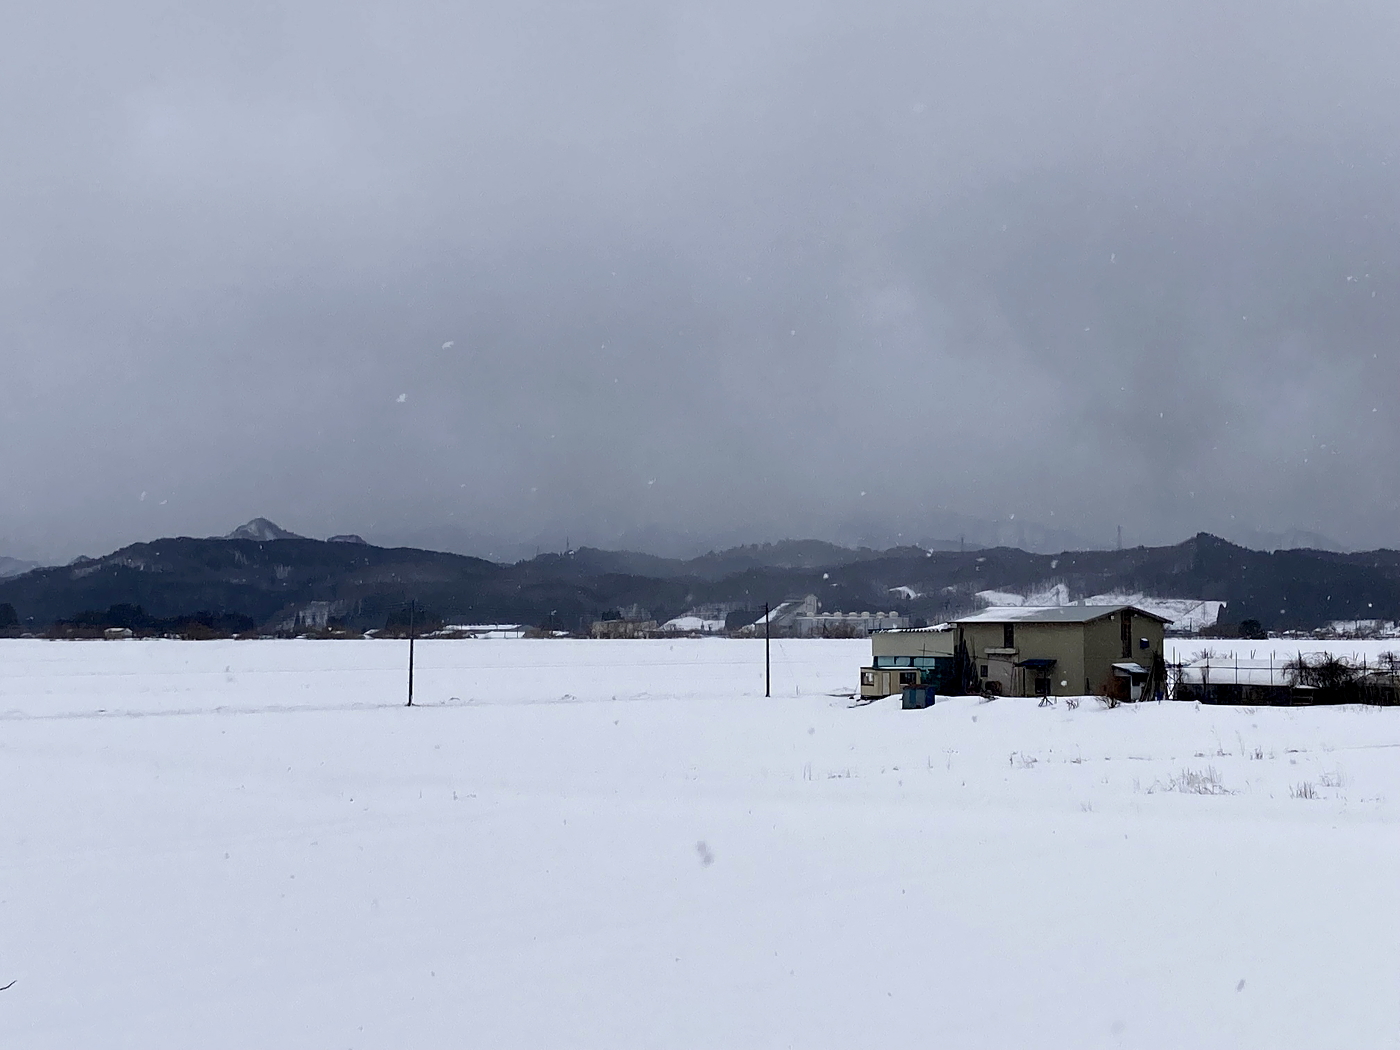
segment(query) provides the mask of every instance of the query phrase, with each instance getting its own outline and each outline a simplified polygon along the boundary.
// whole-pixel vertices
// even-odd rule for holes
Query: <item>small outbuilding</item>
[[[967,670],[970,685],[986,692],[1008,696],[1103,695],[1127,701],[1153,698],[1165,694],[1164,629],[1169,619],[1131,605],[1075,605],[1066,606],[989,608],[952,622],[957,634],[953,649]]]
[[[860,694],[862,698],[871,699],[902,693],[906,688],[927,686],[947,695],[958,691],[955,674],[954,648],[956,633],[953,625],[945,623],[929,627],[880,630],[871,633],[872,664],[861,669]]]
[[[1318,701],[1317,688],[1299,680],[1296,665],[1290,667],[1287,660],[1240,659],[1233,655],[1222,658],[1204,656],[1175,668],[1177,676],[1173,699],[1213,704],[1238,705],[1242,704],[1284,706],[1313,704]]]

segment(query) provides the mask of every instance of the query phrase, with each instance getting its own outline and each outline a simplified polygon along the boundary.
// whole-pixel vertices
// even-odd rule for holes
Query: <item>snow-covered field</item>
[[[402,708],[405,642],[0,642],[0,985],[0,1046],[8,1048],[593,1047],[1400,1048],[1400,710],[1068,706],[961,698],[907,713],[892,699],[854,710],[832,693],[853,688],[866,641],[775,642],[772,699],[764,699],[761,641],[588,642],[467,640],[419,643],[416,710]]]

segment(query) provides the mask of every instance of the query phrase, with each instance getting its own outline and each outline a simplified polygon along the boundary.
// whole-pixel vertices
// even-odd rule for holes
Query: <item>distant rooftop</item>
[[[1034,622],[1049,623],[1087,623],[1126,610],[1167,624],[1170,619],[1128,604],[1106,605],[1024,606],[987,608],[977,613],[952,621],[957,624]]]

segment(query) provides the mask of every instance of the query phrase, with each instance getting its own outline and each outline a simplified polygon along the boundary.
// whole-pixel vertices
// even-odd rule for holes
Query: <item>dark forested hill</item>
[[[969,551],[851,550],[812,540],[746,547],[681,561],[640,554],[585,549],[506,565],[449,553],[297,538],[171,538],[136,544],[98,558],[0,580],[0,604],[12,604],[22,624],[38,627],[117,605],[139,606],[150,617],[174,617],[201,612],[247,616],[262,625],[290,624],[313,608],[352,627],[378,627],[410,598],[442,620],[457,622],[519,622],[577,628],[606,611],[639,605],[661,620],[704,602],[758,609],[764,603],[814,592],[827,610],[893,609],[934,621],[975,607],[977,591],[991,590],[1026,592],[1062,582],[1072,597],[1117,593],[1224,600],[1231,621],[1253,618],[1274,629],[1314,627],[1335,619],[1400,618],[1400,552],[1346,554],[1309,550],[1254,552],[1203,533],[1176,546],[1039,555],[1008,547]]]

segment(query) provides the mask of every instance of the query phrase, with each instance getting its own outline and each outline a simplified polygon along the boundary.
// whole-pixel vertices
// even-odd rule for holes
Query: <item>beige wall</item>
[[[1075,623],[1051,623],[1019,622],[1014,625],[1015,662],[1031,659],[1055,659],[1056,663],[1049,673],[1052,693],[1058,695],[1079,695],[1083,690],[1084,666],[1084,625]],[[1004,636],[1003,624],[965,624],[962,629],[970,654],[979,666],[987,662],[986,650],[1003,648]],[[1017,668],[1016,692],[1028,695],[1033,692],[1035,672]]]
[[[860,696],[870,698],[878,698],[900,693],[905,685],[918,685],[918,672],[911,668],[877,669],[873,668],[861,668]]]
[[[889,656],[952,656],[956,639],[956,630],[935,632],[929,631],[887,631],[871,634],[872,657]]]
[[[1150,671],[1155,657],[1164,652],[1164,625],[1154,619],[1136,614],[1131,614],[1130,655],[1123,657],[1120,618],[1117,614],[1086,625],[1085,646],[1085,671],[1089,684],[1089,691],[1096,694],[1105,692],[1113,675],[1112,664],[1126,660],[1138,663]],[[1145,650],[1138,647],[1141,638],[1148,639],[1149,647]],[[1076,692],[1084,689],[1084,682],[1080,680]]]

